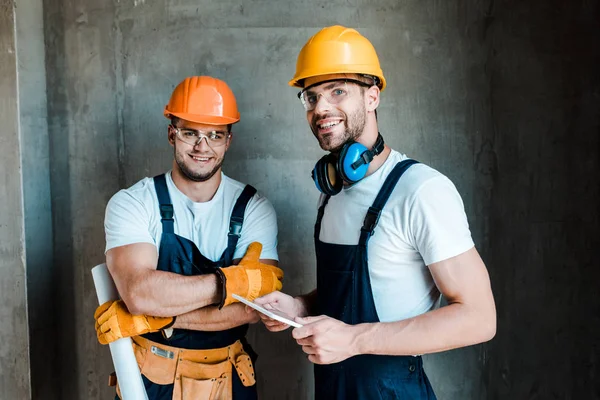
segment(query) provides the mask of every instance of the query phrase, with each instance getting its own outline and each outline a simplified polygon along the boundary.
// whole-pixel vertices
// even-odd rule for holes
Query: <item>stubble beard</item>
[[[366,110],[360,107],[357,111],[351,114],[347,114],[348,118],[344,121],[345,129],[341,137],[339,136],[328,135],[320,136],[318,134],[318,129],[316,125],[316,120],[323,118],[323,116],[313,117],[313,123],[311,123],[311,129],[319,142],[320,147],[324,150],[333,153],[338,153],[346,143],[357,140],[364,131],[366,124]],[[336,117],[333,115],[326,115],[325,118]]]
[[[211,171],[207,173],[202,173],[196,172],[190,169],[186,164],[184,158],[187,156],[178,153],[175,147],[174,152],[175,159],[181,173],[188,179],[195,182],[204,182],[210,179],[218,172],[221,167],[223,163],[224,159],[222,157],[219,161]]]

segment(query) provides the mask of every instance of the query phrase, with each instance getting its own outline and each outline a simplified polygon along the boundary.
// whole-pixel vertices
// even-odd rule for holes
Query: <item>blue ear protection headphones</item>
[[[373,158],[382,152],[384,148],[384,140],[379,133],[376,142],[373,148],[369,149],[362,144],[352,141],[345,144],[337,157],[333,154],[329,154],[321,158],[316,164],[312,172],[312,177],[319,191],[327,195],[336,195],[341,191],[344,181],[348,183],[353,184],[363,179],[366,174],[369,164]]]

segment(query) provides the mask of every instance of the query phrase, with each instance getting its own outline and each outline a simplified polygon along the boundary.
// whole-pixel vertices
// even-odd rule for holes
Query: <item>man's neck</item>
[[[366,175],[364,176],[368,176],[374,173],[384,164],[388,157],[391,152],[391,148],[385,144],[384,146],[384,150],[378,155],[373,158],[373,159],[369,164]]]
[[[365,130],[361,136],[360,135],[359,142],[361,143],[369,149],[373,149],[377,140],[379,133],[378,128],[376,123],[372,124],[368,124],[365,128]],[[373,159],[369,164],[366,175],[364,176],[369,176],[375,172],[384,164],[388,157],[392,149],[386,144],[384,144],[384,148],[382,152],[373,158]]]
[[[173,167],[171,175],[175,186],[187,197],[194,202],[206,202],[211,200],[217,191],[221,181],[221,168],[209,179],[207,181],[199,182],[191,180],[182,174],[176,163]]]

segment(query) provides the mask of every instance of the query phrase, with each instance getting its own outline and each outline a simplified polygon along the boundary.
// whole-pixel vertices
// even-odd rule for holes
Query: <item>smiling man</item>
[[[221,167],[232,140],[231,126],[240,120],[235,96],[225,82],[208,76],[187,77],[174,90],[163,114],[169,119],[168,140],[174,151],[173,170],[152,178],[146,178],[114,195],[107,206],[105,220],[107,265],[122,299],[102,304],[94,313],[99,343],[107,344],[123,337],[132,337],[135,351],[149,399],[256,399],[253,353],[245,340],[248,323],[258,322],[258,316],[232,297],[234,293],[252,299],[281,288],[283,273],[278,267],[276,215],[271,204],[252,187],[233,180],[222,173]]]
[[[298,56],[296,73],[289,85],[302,89],[299,94],[309,125],[321,148],[329,152],[314,166],[313,179],[321,193],[314,234],[317,263],[317,289],[308,294],[295,297],[277,291],[255,300],[266,308],[285,313],[305,326],[293,330],[293,336],[315,366],[315,392],[317,400],[347,400],[392,399],[433,400],[435,396],[423,369],[420,354],[432,353],[470,345],[491,339],[495,335],[496,318],[494,301],[486,268],[474,246],[461,198],[452,182],[441,173],[388,147],[379,131],[376,112],[386,83],[375,49],[369,41],[357,31],[340,26],[332,26],[321,30],[306,43]],[[261,316],[270,331],[286,330],[289,325]],[[440,293],[447,298],[449,305],[438,309]],[[388,134],[402,137],[411,133],[392,131]]]

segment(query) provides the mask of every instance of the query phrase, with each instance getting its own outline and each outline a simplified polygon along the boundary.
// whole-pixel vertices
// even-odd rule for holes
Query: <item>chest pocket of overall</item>
[[[317,250],[319,254],[317,282],[320,312],[321,313],[340,320],[349,324],[354,324],[358,323],[356,312],[353,305],[357,304],[357,275],[356,257],[362,258],[359,247],[355,246],[324,244],[326,243],[317,242]],[[332,246],[339,247],[339,251],[332,252],[328,251]]]
[[[336,288],[335,293],[331,293],[320,302],[322,308],[321,313],[340,320],[348,324],[354,324],[352,316],[351,302],[346,302],[334,303],[331,297],[342,298],[354,298],[354,273],[351,271],[341,271],[329,270],[322,272],[318,278],[318,285],[322,288]],[[321,297],[320,292],[318,295]],[[332,289],[326,289],[329,291]]]

